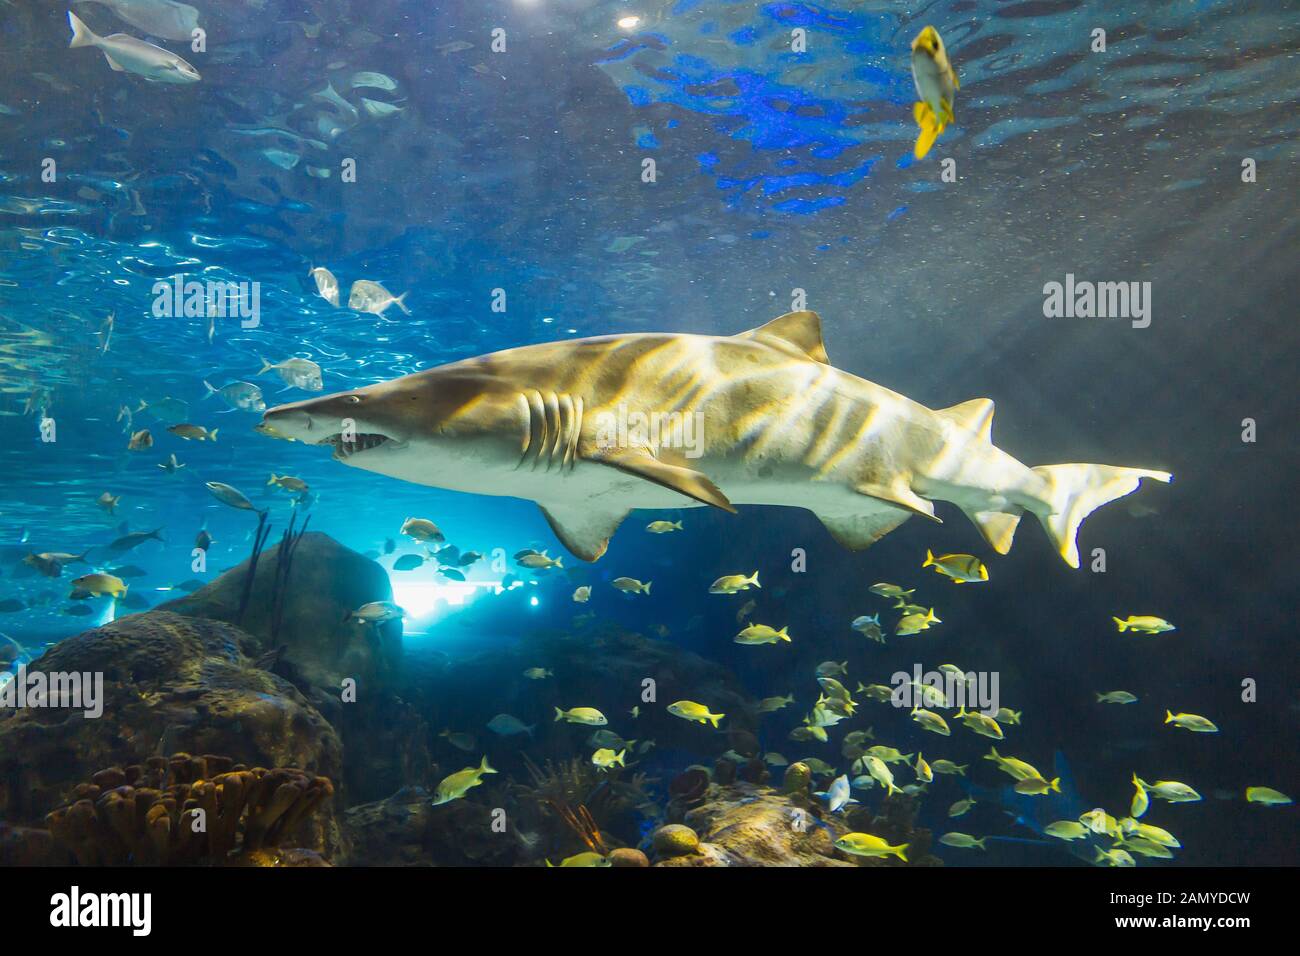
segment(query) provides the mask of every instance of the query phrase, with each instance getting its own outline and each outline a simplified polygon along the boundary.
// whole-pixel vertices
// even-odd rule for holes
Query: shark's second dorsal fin
[[[972,431],[985,440],[991,441],[991,426],[994,409],[994,403],[989,399],[977,398],[938,411],[936,412],[954,422],[967,431]]]
[[[737,334],[735,338],[749,338],[761,341],[766,340],[787,348],[793,347],[811,359],[823,364],[830,364],[822,337],[820,317],[816,312],[805,310],[787,313],[757,328]]]

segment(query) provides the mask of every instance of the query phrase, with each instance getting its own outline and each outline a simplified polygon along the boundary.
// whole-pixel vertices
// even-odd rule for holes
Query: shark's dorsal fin
[[[585,460],[610,466],[670,489],[704,504],[715,506],[732,513],[737,511],[724,493],[705,475],[692,469],[663,462],[651,454],[649,450],[641,447],[613,448],[606,449],[594,447],[583,447],[581,457]]]
[[[820,317],[816,312],[806,310],[787,313],[757,328],[737,334],[736,338],[749,338],[783,346],[787,349],[792,347],[813,360],[823,364],[830,364],[822,337]]]
[[[552,530],[569,551],[585,561],[594,562],[605,553],[609,540],[629,512],[613,513],[602,512],[585,505],[541,505],[542,511]]]
[[[988,399],[980,398],[970,400],[938,411],[937,413],[951,420],[966,430],[974,432],[985,440],[991,441],[991,426],[995,403]]]

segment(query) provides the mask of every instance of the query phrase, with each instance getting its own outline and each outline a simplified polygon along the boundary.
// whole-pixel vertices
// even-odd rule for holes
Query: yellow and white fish
[[[921,568],[934,567],[937,573],[948,576],[955,584],[988,581],[988,571],[979,559],[970,554],[947,554],[936,557],[928,548],[926,558]]]
[[[914,148],[914,155],[917,160],[924,158],[948,124],[954,122],[953,104],[956,91],[960,89],[959,80],[949,60],[943,41],[934,26],[926,26],[912,42],[911,67],[918,99],[913,108],[913,116],[921,130]]]

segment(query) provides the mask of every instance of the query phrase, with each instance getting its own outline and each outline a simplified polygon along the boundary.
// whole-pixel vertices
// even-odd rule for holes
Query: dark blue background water
[[[1297,792],[1294,526],[1295,17],[1274,3],[1147,4],[947,2],[907,19],[896,4],[811,5],[696,2],[641,4],[635,29],[616,26],[626,7],[602,3],[269,3],[204,10],[209,52],[187,55],[204,76],[196,87],[162,87],[110,71],[97,50],[68,50],[64,8],[31,2],[4,8],[0,28],[0,450],[4,595],[30,602],[50,588],[12,563],[29,549],[77,551],[113,539],[118,521],[168,536],[128,556],[151,571],[137,592],[190,580],[189,546],[201,523],[218,539],[206,578],[244,558],[252,517],[213,502],[202,482],[228,481],[287,521],[288,496],[264,490],[269,472],[301,475],[318,495],[311,523],[360,551],[380,548],[410,514],[434,518],[461,548],[559,547],[532,504],[443,493],[341,468],[318,451],[253,435],[256,417],[203,400],[203,381],[260,381],[270,403],[303,397],[257,375],[260,356],[317,360],[331,392],[507,346],[623,330],[742,331],[789,309],[796,288],[822,316],[832,362],[935,408],[983,395],[997,402],[994,441],[1025,462],[1100,461],[1171,469],[1177,480],[1095,514],[1081,545],[1107,548],[1105,575],[1066,569],[1030,526],[982,586],[957,589],[919,567],[925,549],[984,552],[973,527],[949,508],[942,527],[908,525],[865,554],[846,554],[806,512],[770,509],[635,516],[583,577],[544,580],[535,606],[469,630],[446,612],[413,624],[410,644],[458,653],[570,621],[575,583],[596,584],[590,611],[640,629],[664,624],[670,637],[734,669],[755,696],[796,691],[801,703],[768,720],[766,745],[794,758],[804,751],[783,737],[811,702],[813,666],[848,658],[852,681],[876,682],[915,663],[1000,671],[1004,703],[1026,713],[1011,751],[1043,767],[1065,751],[1088,805],[1127,806],[1130,774],[1191,782],[1207,799],[1151,815],[1183,838],[1182,863],[1292,863],[1298,858],[1294,811],[1245,805],[1246,784]],[[924,163],[912,161],[908,43],[925,22],[940,28],[962,80],[955,124]],[[260,328],[151,317],[153,281],[181,274],[261,283]],[[1152,283],[1153,323],[1043,318],[1043,285],[1066,277]],[[847,623],[884,607],[865,587],[880,579],[918,585],[946,623],[920,637],[869,646]],[[222,430],[217,445],[184,443],[155,424],[152,453],[128,454],[117,408],[171,396],[191,403],[190,419]],[[793,647],[748,649],[731,643],[738,603],[703,593],[716,575],[760,569],[759,620],[791,627]],[[413,309],[379,318],[324,303],[306,275],[312,265],[382,282]],[[884,742],[968,761],[987,750],[962,731],[939,747],[899,715],[870,717]],[[5,632],[32,642],[74,633],[96,619],[67,617],[60,599],[0,619]],[[1115,635],[1109,617],[1160,613],[1180,629],[1155,639]],[[349,116],[312,95],[329,83],[357,108],[363,95],[401,107],[393,117]],[[1159,725],[1164,706],[1212,716],[1220,735],[1190,735]],[[601,583],[624,573],[655,582],[652,599],[627,600]],[[33,393],[58,424],[58,442],[43,444],[25,407]],[[1143,698],[1133,707],[1096,707],[1092,691],[1124,687]],[[653,517],[685,518],[683,533],[655,538],[639,530]],[[105,9],[87,5],[83,16],[100,34],[126,28]],[[391,75],[394,91],[350,88],[358,70]],[[988,862],[1040,860],[1032,848],[1001,846]],[[994,809],[960,824],[975,833],[1006,826]],[[112,519],[93,504],[105,489],[124,497]],[[117,321],[107,354],[94,334],[109,311]],[[926,805],[937,814],[960,794],[945,784]],[[171,477],[155,466],[173,450],[188,467]],[[788,52],[794,27],[808,30],[809,54]],[[1108,52],[1089,52],[1090,30],[1107,29]],[[807,550],[807,572],[790,571],[791,549]],[[1258,680],[1258,703],[1240,701],[1244,679]],[[957,182],[940,182],[941,159],[956,160]],[[1242,419],[1258,422],[1258,442],[1241,442]],[[340,163],[356,160],[357,182],[340,183]],[[1258,164],[1258,182],[1241,182],[1245,157]],[[57,160],[57,181],[40,180],[43,159]],[[656,160],[657,182],[640,180],[645,157]],[[496,27],[506,30],[506,52],[489,49]],[[484,565],[470,580],[500,580]]]

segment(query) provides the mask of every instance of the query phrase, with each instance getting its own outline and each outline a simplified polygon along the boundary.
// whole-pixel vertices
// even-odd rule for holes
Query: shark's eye
[[[361,397],[357,395],[349,395],[344,398],[346,403],[351,404],[359,404],[361,401]]]

